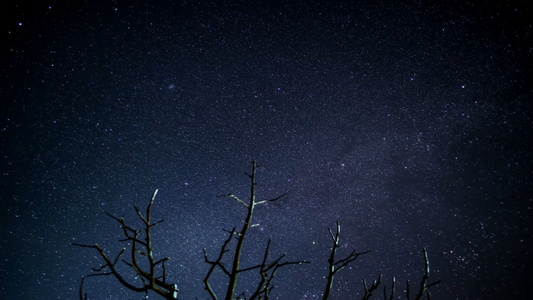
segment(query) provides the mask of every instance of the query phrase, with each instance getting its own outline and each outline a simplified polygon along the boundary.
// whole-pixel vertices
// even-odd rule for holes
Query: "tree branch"
[[[223,198],[227,197],[232,198],[236,200],[242,204],[246,207],[248,208],[249,206],[247,203],[240,199],[236,196],[235,195],[230,193],[231,194],[223,195],[218,195],[217,198]]]
[[[395,292],[395,278],[393,275],[392,279],[392,283],[391,294],[389,298],[387,298],[387,293],[386,286],[383,287],[384,300],[393,300]]]
[[[240,266],[240,260],[242,253],[245,238],[248,231],[252,223],[252,219],[254,210],[255,202],[256,182],[255,175],[256,177],[257,165],[255,161],[251,164],[253,165],[252,172],[250,176],[251,184],[250,197],[249,204],[244,203],[248,210],[247,215],[245,223],[238,236],[238,240],[233,261],[232,268],[230,272],[230,280],[228,286],[227,292],[225,298],[227,300],[232,300],[235,296],[235,292],[238,279],[239,272]]]
[[[354,261],[361,255],[369,253],[371,250],[359,253],[353,250],[349,256],[336,262],[335,263],[335,259],[336,253],[339,247],[340,233],[340,224],[338,220],[336,223],[336,231],[334,234],[330,227],[329,232],[333,241],[333,246],[328,261],[329,265],[326,289],[323,296],[323,300],[329,299],[333,285],[334,275],[345,267],[350,263]]]
[[[268,295],[273,288],[272,282],[275,276],[278,269],[282,267],[290,265],[294,265],[306,263],[311,263],[308,261],[301,261],[287,262],[279,263],[284,258],[285,254],[283,254],[278,258],[271,263],[267,263],[270,248],[271,240],[270,238],[266,247],[264,256],[261,264],[241,270],[242,271],[246,271],[259,268],[259,272],[261,279],[255,291],[250,298],[250,300],[257,299],[262,294],[264,295],[264,299],[268,299]],[[267,273],[272,270],[270,274]]]
[[[284,194],[283,194],[275,198],[271,199],[264,200],[254,203],[257,204],[263,204],[269,202],[274,202],[279,200],[287,195],[286,193]]]
[[[119,260],[121,255],[126,251],[125,247],[121,250],[115,259],[111,261],[103,249],[98,244],[90,245],[72,243],[76,246],[96,249],[105,262],[100,268],[92,270],[100,273],[87,275],[87,277],[94,276],[101,276],[114,275],[122,285],[131,290],[137,292],[146,292],[152,290],[166,299],[171,300],[177,299],[177,294],[178,290],[176,284],[171,284],[166,282],[166,268],[165,263],[170,258],[164,258],[158,261],[155,260],[152,243],[152,237],[151,228],[156,225],[162,222],[162,220],[152,224],[151,218],[152,207],[158,190],[156,189],[151,198],[146,211],[146,216],[143,216],[139,208],[135,205],[135,211],[144,224],[144,241],[139,238],[141,231],[134,229],[126,224],[124,217],[120,218],[116,217],[111,214],[106,212],[108,216],[117,221],[120,225],[126,238],[120,241],[132,241],[131,250],[131,263],[122,260],[126,265],[134,269],[143,282],[143,286],[137,286],[127,281],[119,272],[116,268],[116,265]],[[149,270],[142,269],[137,258],[139,252],[147,257],[149,264]],[[162,275],[157,274],[158,265],[160,265],[163,271]],[[138,245],[144,246],[145,252],[138,251]],[[101,272],[108,268],[110,272]]]
[[[231,276],[229,272],[222,263],[223,255],[230,250],[226,249],[229,243],[235,234],[236,228],[233,228],[228,237],[222,246],[218,257],[216,261],[211,261],[208,259],[207,252],[205,248],[203,249],[205,262],[212,264],[204,280],[205,289],[208,291],[213,300],[217,300],[218,298],[213,290],[210,285],[209,280],[215,269],[218,265],[223,271],[223,272],[229,276]]]
[[[370,288],[367,287],[366,279],[365,281],[363,278],[363,283],[365,291],[365,293],[362,299],[363,300],[368,300],[372,296],[374,291],[377,289],[381,282],[382,276],[382,274],[379,274],[379,276],[377,280],[374,280]]]
[[[87,293],[83,293],[83,289],[85,278],[86,277],[82,277],[82,278],[79,289],[79,300],[87,300],[88,298]]]
[[[420,283],[420,287],[418,292],[415,298],[415,300],[421,300],[425,294],[429,300],[431,296],[427,288],[440,284],[441,280],[438,280],[430,284],[428,284],[430,270],[429,261],[427,253],[427,249],[423,248],[423,254],[425,262],[425,272],[423,277]],[[410,296],[410,290],[409,281],[407,281],[406,295],[408,300],[409,300]]]
[[[243,201],[238,197],[231,193],[217,196],[218,197],[227,197],[232,198],[243,205],[247,208],[247,214],[242,228],[237,234],[234,230],[230,236],[237,236],[237,244],[233,258],[231,270],[227,271],[221,262],[222,256],[227,250],[225,244],[219,254],[219,259],[210,262],[204,249],[204,255],[206,262],[211,263],[211,268],[204,282],[208,291],[213,299],[217,297],[208,284],[209,278],[217,265],[229,276],[229,282],[225,297],[226,300],[231,300],[235,299],[238,279],[240,274],[249,271],[258,269],[261,276],[261,280],[257,289],[252,298],[257,297],[262,294],[267,298],[268,293],[272,288],[271,283],[278,268],[286,265],[295,264],[307,263],[306,261],[290,262],[281,262],[284,256],[283,254],[273,262],[267,263],[270,246],[270,239],[261,264],[245,268],[240,268],[241,258],[243,252],[244,242],[247,236],[249,229],[259,225],[252,223],[255,205],[278,201],[286,195],[286,193],[275,198],[261,201],[256,201],[256,182],[257,164],[254,160],[251,174],[245,173],[251,179],[250,190],[250,197],[248,202]]]

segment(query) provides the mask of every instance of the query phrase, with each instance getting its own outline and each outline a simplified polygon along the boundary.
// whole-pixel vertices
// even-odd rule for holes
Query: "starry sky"
[[[158,189],[153,218],[165,220],[154,231],[156,257],[170,256],[169,277],[180,286],[180,299],[209,298],[201,283],[209,267],[203,260],[203,247],[214,257],[232,227],[241,226],[246,210],[234,200],[215,197],[229,192],[247,199],[252,161],[258,161],[258,199],[267,199],[287,192],[287,198],[256,209],[255,222],[261,224],[250,232],[243,264],[253,265],[262,254],[268,238],[272,236],[271,256],[287,253],[287,260],[309,259],[313,264],[283,268],[278,274],[273,299],[317,299],[323,291],[331,239],[327,230],[339,220],[342,227],[340,258],[354,250],[372,250],[336,276],[332,299],[361,298],[363,278],[371,282],[382,272],[388,288],[395,275],[399,300],[407,279],[418,283],[423,275],[422,247],[428,248],[432,280],[442,279],[442,284],[432,289],[433,299],[524,299],[532,278],[533,215],[532,92],[533,69],[532,14],[523,1],[320,1],[320,5],[305,1],[158,1],[5,1],[1,4],[0,95],[0,212],[0,299],[76,299],[80,280],[103,262],[94,249],[75,248],[71,243],[100,244],[113,257],[125,246],[118,223],[104,215],[107,211],[141,228],[132,205],[146,206],[154,190]],[[143,295],[129,292],[113,278],[92,277],[84,285],[90,299],[141,299]],[[251,274],[236,290],[246,290],[258,274]],[[219,272],[213,282],[219,289],[225,275]]]

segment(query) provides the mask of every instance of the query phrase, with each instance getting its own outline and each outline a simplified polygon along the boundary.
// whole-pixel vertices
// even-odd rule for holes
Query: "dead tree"
[[[369,253],[370,251],[361,252],[357,252],[353,250],[350,255],[343,259],[335,261],[336,254],[339,247],[340,233],[340,225],[337,220],[336,227],[336,234],[329,227],[329,232],[333,241],[333,246],[328,261],[329,265],[328,272],[326,287],[323,297],[323,300],[329,299],[333,285],[333,280],[336,273],[340,271],[344,268],[350,263],[354,261],[361,255]]]
[[[152,207],[158,191],[157,188],[152,196],[144,216],[137,206],[134,206],[136,213],[143,223],[145,227],[141,230],[137,230],[126,224],[124,217],[119,218],[106,212],[107,215],[119,223],[123,231],[125,238],[119,241],[131,243],[131,263],[123,259],[121,261],[134,270],[141,282],[139,283],[133,283],[126,279],[124,275],[120,273],[116,266],[122,254],[126,251],[126,247],[121,250],[114,260],[111,260],[102,247],[97,244],[92,245],[73,243],[76,246],[96,249],[106,263],[97,268],[93,268],[94,274],[87,275],[87,277],[113,275],[124,286],[132,291],[148,293],[151,290],[169,300],[176,300],[178,291],[176,284],[166,283],[167,276],[165,263],[171,258],[164,258],[156,261],[154,254],[152,243],[152,228],[164,221],[162,220],[152,223]],[[146,270],[140,266],[139,255],[145,256],[148,262],[148,269]],[[80,286],[79,294],[80,300],[87,299],[87,295],[83,293],[83,289],[84,277]]]
[[[428,290],[431,287],[440,284],[440,279],[430,284],[428,284],[430,270],[429,265],[429,261],[426,249],[423,247],[423,254],[425,262],[425,273],[420,283],[420,287],[414,300],[420,300],[425,297],[429,300],[431,299],[431,295]],[[369,299],[373,291],[377,289],[381,281],[382,276],[380,273],[378,280],[373,282],[372,286],[368,289],[365,280],[363,280],[363,284],[365,289],[365,294],[362,299],[364,300]],[[387,291],[384,285],[383,291],[384,299],[392,300],[394,298],[396,281],[395,283],[395,277],[392,277],[392,287],[390,297],[387,297]],[[410,283],[411,282],[407,281],[406,286],[406,299],[410,300]]]
[[[368,300],[372,296],[374,291],[377,290],[377,289],[381,282],[382,276],[382,274],[381,273],[376,281],[375,279],[370,287],[368,287],[365,279],[363,279],[363,284],[365,291],[365,293],[362,299],[363,300]],[[386,296],[385,294],[385,298],[386,300]]]
[[[251,181],[250,198],[245,202],[233,194],[218,196],[232,198],[245,207],[247,212],[243,227],[238,232],[236,228],[230,231],[215,260],[209,259],[206,249],[203,250],[205,262],[211,265],[204,279],[205,288],[213,300],[218,300],[217,296],[210,284],[210,280],[216,269],[220,269],[228,278],[228,283],[225,295],[226,300],[242,299],[259,300],[268,300],[271,292],[274,287],[273,281],[278,270],[284,266],[308,263],[308,261],[284,261],[285,253],[273,260],[269,259],[271,240],[267,243],[262,260],[259,264],[247,267],[241,267],[241,259],[246,238],[250,229],[259,225],[253,223],[254,210],[256,206],[280,200],[285,194],[272,199],[256,201],[256,179],[257,163],[253,162],[252,174],[247,174]],[[117,269],[117,263],[127,248],[123,248],[112,261],[102,247],[97,244],[92,245],[73,243],[74,246],[96,249],[105,262],[98,268],[93,268],[94,273],[86,277],[112,275],[124,286],[132,291],[147,293],[153,291],[168,300],[178,300],[178,290],[176,284],[167,283],[166,262],[171,258],[155,259],[152,243],[152,228],[164,221],[152,222],[152,208],[158,190],[155,190],[144,215],[138,207],[134,206],[136,213],[144,225],[143,229],[137,230],[126,224],[125,217],[119,218],[106,212],[106,214],[120,224],[125,238],[119,241],[131,243],[131,261],[120,260],[135,272],[137,282],[133,282]],[[336,260],[340,237],[340,225],[337,220],[336,231],[329,230],[333,243],[328,261],[329,262],[327,281],[323,299],[329,299],[333,285],[335,275],[360,256],[371,251],[358,252],[354,250],[345,258]],[[260,279],[254,292],[248,297],[243,293],[236,296],[237,281],[244,272],[257,271]],[[425,272],[414,300],[420,300],[425,297],[429,300],[431,296],[428,289],[440,283],[441,280],[428,284],[430,268],[427,252],[424,247]],[[369,286],[363,279],[364,294],[362,300],[370,299],[381,284],[382,274]],[[230,261],[231,267],[227,268],[224,262],[224,257],[229,251],[230,243],[236,239],[235,253]],[[392,300],[394,296],[396,283],[393,276],[390,297],[387,297],[387,288],[383,288],[384,299]],[[79,300],[87,300],[87,294],[83,293],[84,276],[79,287]],[[410,284],[407,280],[406,299],[410,300]],[[141,265],[149,267],[143,269]],[[143,260],[139,255],[144,256]]]
[[[241,268],[241,258],[243,251],[244,243],[250,228],[258,226],[258,224],[252,224],[255,206],[277,201],[287,195],[285,194],[266,200],[256,201],[256,178],[257,164],[254,160],[251,174],[247,174],[251,181],[251,187],[250,196],[248,202],[242,200],[232,193],[218,197],[226,197],[234,199],[246,208],[247,214],[242,229],[237,233],[234,228],[220,250],[218,257],[215,261],[209,260],[205,248],[204,253],[205,261],[212,265],[204,280],[205,288],[214,300],[218,299],[217,295],[210,286],[209,281],[215,268],[218,267],[229,277],[229,281],[225,297],[226,300],[233,300],[236,296],[236,289],[239,277],[242,273],[253,270],[259,270],[261,280],[255,292],[251,295],[250,299],[269,299],[269,294],[273,287],[272,282],[278,269],[284,266],[297,264],[310,263],[307,261],[281,262],[285,255],[285,253],[275,260],[269,263],[267,262],[270,248],[270,239],[267,245],[263,259],[260,264],[245,268]],[[228,252],[227,246],[234,236],[237,240],[237,244],[231,265],[231,269],[227,269],[222,261],[225,253]]]
[[[417,294],[414,299],[416,300],[420,300],[425,296],[426,296],[428,300],[431,299],[431,295],[427,289],[431,287],[440,284],[440,280],[438,280],[430,284],[428,284],[430,270],[429,261],[427,253],[427,249],[423,248],[423,252],[425,263],[425,273],[420,283],[420,287]],[[409,281],[407,281],[406,296],[407,300],[410,300],[410,286]]]
[[[335,274],[362,255],[369,253],[371,251],[357,252],[354,249],[346,258],[335,261],[336,253],[339,247],[340,233],[340,225],[338,221],[336,222],[337,228],[334,234],[330,227],[329,231],[333,242],[333,246],[328,260],[329,266],[326,287],[323,297],[323,300],[329,299],[333,285],[333,281]],[[431,296],[427,288],[440,284],[440,280],[434,282],[428,285],[429,274],[430,270],[429,266],[429,262],[426,249],[424,247],[423,252],[425,263],[425,273],[420,284],[419,290],[414,300],[421,300],[424,296],[431,300]],[[373,281],[370,287],[367,284],[366,280],[363,279],[364,294],[361,300],[369,300],[381,283],[383,275],[379,274],[378,279]],[[396,281],[394,277],[392,277],[392,288],[390,297],[387,297],[386,287],[383,288],[384,299],[392,300],[394,297]],[[409,281],[407,281],[406,294],[407,300],[410,300],[410,288]]]

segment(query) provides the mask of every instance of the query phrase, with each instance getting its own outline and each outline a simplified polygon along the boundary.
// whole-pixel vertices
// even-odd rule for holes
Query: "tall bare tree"
[[[209,280],[216,266],[220,267],[229,278],[229,281],[225,296],[225,300],[230,300],[235,299],[238,280],[241,273],[253,270],[258,270],[261,276],[261,280],[256,290],[249,299],[268,299],[268,296],[273,287],[272,282],[277,271],[280,267],[297,264],[310,263],[306,261],[281,262],[285,255],[285,253],[275,260],[269,263],[267,261],[271,242],[269,239],[262,263],[249,267],[241,268],[241,260],[245,240],[250,229],[259,225],[253,223],[254,210],[256,206],[277,201],[286,196],[286,194],[281,195],[271,199],[256,201],[256,178],[257,164],[254,160],[251,174],[247,174],[251,181],[251,189],[249,198],[247,202],[242,200],[232,193],[217,197],[228,197],[234,199],[246,208],[247,214],[242,228],[237,234],[234,228],[219,253],[217,260],[213,261],[209,260],[205,248],[204,251],[205,262],[213,265],[204,280],[205,287],[213,299],[218,299],[215,293],[209,284]],[[237,240],[237,244],[234,256],[231,263],[232,267],[229,271],[222,262],[223,257],[227,250],[226,248],[229,242],[235,235]]]

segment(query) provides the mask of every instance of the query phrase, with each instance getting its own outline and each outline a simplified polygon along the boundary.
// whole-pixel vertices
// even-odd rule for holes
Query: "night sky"
[[[362,278],[372,282],[381,272],[389,289],[392,275],[397,277],[397,299],[403,298],[406,279],[418,284],[424,273],[423,246],[428,249],[431,268],[430,281],[440,279],[442,284],[431,289],[434,299],[525,299],[533,278],[533,138],[533,14],[524,1],[322,1],[320,5],[297,0],[278,5],[269,1],[188,1],[87,1],[4,1],[1,5],[0,106],[0,299],[76,299],[80,280],[103,262],[95,250],[75,247],[70,243],[101,244],[113,259],[126,244],[117,242],[123,237],[119,224],[105,215],[106,211],[141,227],[132,205],[145,207],[155,189],[159,188],[153,218],[165,220],[154,229],[156,258],[170,256],[169,277],[180,287],[180,299],[208,299],[202,281],[210,266],[204,262],[203,247],[214,258],[232,227],[240,227],[246,211],[237,201],[216,196],[229,193],[247,199],[252,161],[258,161],[258,199],[272,198],[287,192],[287,198],[256,209],[255,221],[261,225],[250,230],[244,265],[253,265],[260,259],[270,236],[272,258],[286,252],[288,260],[309,259],[313,264],[280,269],[272,295],[274,299],[316,299],[323,293],[331,238],[327,230],[339,220],[342,227],[340,258],[354,250],[372,250],[336,276],[332,299],[359,299],[363,293]],[[112,277],[91,277],[84,284],[90,299],[141,299],[145,295],[129,292]],[[258,275],[254,272],[236,289],[243,292]],[[213,283],[224,283],[225,275],[218,271]]]

